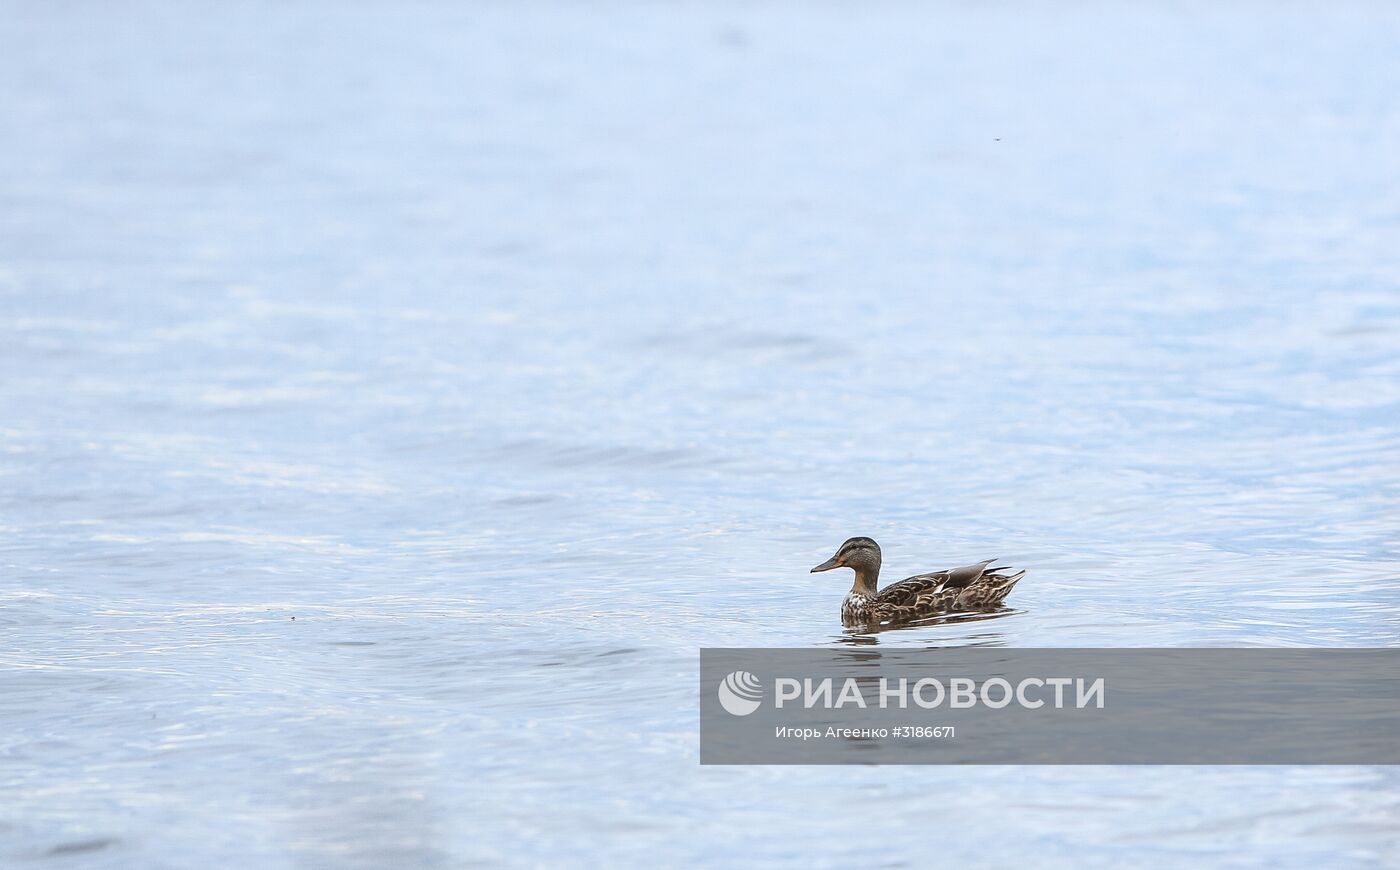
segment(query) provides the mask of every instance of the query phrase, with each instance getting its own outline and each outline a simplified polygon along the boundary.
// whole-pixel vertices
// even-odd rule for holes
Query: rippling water
[[[699,646],[1390,646],[1400,631],[1400,21],[1393,6],[1064,8],[705,6],[98,5],[5,3],[0,38],[0,788],[0,861],[43,866],[381,867],[630,862],[1007,866],[1386,866],[1400,850],[1400,779],[1392,768],[699,768],[694,677]],[[1031,570],[1004,615],[857,637],[839,629],[843,578],[806,572],[856,533],[880,539],[893,577],[994,556]]]

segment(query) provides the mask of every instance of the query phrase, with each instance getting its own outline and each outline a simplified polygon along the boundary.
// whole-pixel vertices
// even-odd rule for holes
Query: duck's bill
[[[840,566],[835,557],[833,556],[832,558],[821,564],[811,569],[811,573],[816,573],[831,570]]]

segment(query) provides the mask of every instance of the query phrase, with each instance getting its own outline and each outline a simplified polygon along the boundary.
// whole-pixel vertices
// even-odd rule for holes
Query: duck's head
[[[878,544],[870,537],[853,537],[844,542],[838,549],[834,556],[825,562],[811,569],[812,573],[827,571],[840,567],[849,567],[854,569],[858,575],[877,575],[881,564],[881,551]]]

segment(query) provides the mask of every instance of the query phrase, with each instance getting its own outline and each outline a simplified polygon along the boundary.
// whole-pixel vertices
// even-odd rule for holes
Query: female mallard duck
[[[831,559],[811,569],[813,573],[849,566],[855,573],[854,584],[842,603],[842,621],[845,626],[869,625],[884,622],[905,622],[951,612],[995,610],[1001,606],[1013,587],[1025,574],[1024,570],[1014,573],[999,573],[1010,569],[988,567],[994,559],[972,565],[913,576],[877,591],[877,584],[882,558],[878,543],[867,537],[853,537],[843,543]]]

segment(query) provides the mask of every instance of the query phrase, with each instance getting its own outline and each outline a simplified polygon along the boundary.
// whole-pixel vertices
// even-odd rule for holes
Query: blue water
[[[705,645],[1392,646],[1400,639],[1400,12],[1393,5],[905,5],[223,4],[0,4],[0,863],[39,867],[326,867],[683,864],[1381,867],[1400,855],[1400,777],[1393,768],[703,768],[698,765],[696,650]],[[1004,616],[853,637],[838,624],[845,577],[806,572],[854,533],[879,539],[890,578],[994,556],[1029,570]]]

